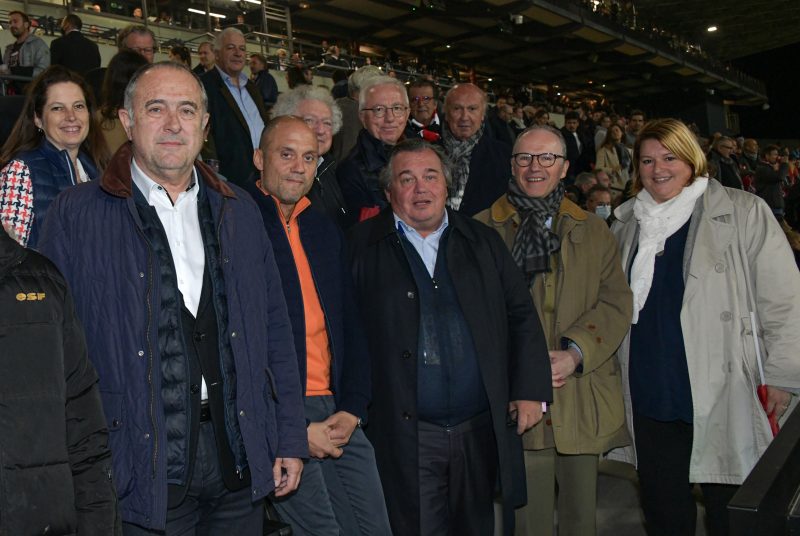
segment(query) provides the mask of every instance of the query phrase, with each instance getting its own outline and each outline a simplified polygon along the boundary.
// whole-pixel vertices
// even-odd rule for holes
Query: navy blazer
[[[297,216],[302,245],[307,257],[325,318],[331,353],[331,386],[336,402],[337,411],[346,411],[366,421],[368,404],[371,398],[370,361],[365,337],[355,302],[352,278],[347,262],[346,247],[343,234],[332,220],[322,213],[310,207]],[[246,187],[260,209],[271,242],[281,279],[294,338],[302,387],[305,393],[307,370],[305,322],[303,300],[299,278],[289,242],[283,225],[282,218],[272,197],[266,195],[253,184]]]
[[[217,68],[213,68],[200,77],[208,97],[208,109],[210,116],[210,129],[207,143],[203,153],[205,159],[213,158],[219,161],[219,172],[232,183],[241,186],[248,183],[252,175],[257,171],[253,162],[253,148],[249,128],[244,116],[225,83]],[[269,118],[261,93],[254,83],[248,80],[245,88],[255,103],[265,124]]]

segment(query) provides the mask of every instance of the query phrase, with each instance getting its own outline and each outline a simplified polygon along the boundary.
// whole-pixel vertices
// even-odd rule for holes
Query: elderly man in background
[[[204,159],[218,161],[218,172],[235,184],[242,185],[252,180],[257,172],[252,159],[254,149],[258,147],[261,132],[268,117],[263,98],[258,88],[242,71],[247,64],[246,42],[241,30],[229,26],[217,34],[214,44],[216,67],[203,75],[201,79],[208,96],[209,113],[211,117],[209,134],[203,153]]]
[[[372,362],[373,399],[367,433],[374,445],[394,536],[410,536],[439,534],[486,535],[493,532],[493,500],[497,495],[503,506],[505,534],[514,534],[513,508],[524,503],[525,495],[519,436],[542,419],[542,402],[551,400],[550,371],[543,333],[521,274],[499,236],[484,225],[445,207],[452,176],[441,149],[415,137],[397,146],[379,180],[391,204],[378,215],[354,228],[350,236],[351,261],[358,301],[368,339]]]
[[[307,195],[313,208],[324,213],[341,227],[345,227],[349,222],[347,209],[336,175],[337,163],[331,154],[332,139],[342,126],[342,112],[328,91],[324,88],[302,85],[294,89],[280,95],[272,111],[273,117],[286,116],[295,116],[301,118],[312,130],[316,136],[319,145],[315,179]]]
[[[347,90],[349,94],[345,97],[337,98],[336,102],[342,111],[342,128],[334,137],[331,151],[333,159],[340,163],[347,156],[356,144],[362,126],[359,117],[358,103],[361,88],[369,77],[383,75],[382,71],[376,66],[368,65],[360,68],[351,74],[347,80]]]
[[[359,97],[359,117],[363,127],[359,134],[357,142],[350,154],[340,163],[336,173],[351,222],[361,221],[376,214],[388,204],[383,190],[378,182],[378,176],[388,161],[391,150],[403,136],[409,114],[408,95],[402,82],[387,76],[369,77],[361,87]]]
[[[125,536],[189,534],[261,536],[265,495],[283,496],[297,488],[308,448],[296,356],[280,278],[260,213],[248,194],[218,178],[210,168],[197,160],[209,117],[203,87],[185,65],[166,62],[143,67],[130,79],[120,117],[131,141],[118,150],[101,179],[63,192],[52,205],[43,231],[42,250],[58,266],[74,291],[77,312],[87,332],[89,358],[98,370],[103,405],[109,426],[114,472]]]
[[[547,337],[554,392],[554,402],[547,420],[539,423],[523,436],[528,490],[536,490],[527,506],[517,511],[517,535],[552,536],[556,490],[558,485],[558,535],[580,536],[596,534],[596,491],[598,455],[628,443],[620,374],[615,352],[628,329],[632,310],[632,295],[623,273],[616,242],[604,220],[587,213],[566,198],[563,180],[567,175],[566,145],[560,131],[548,126],[535,126],[518,136],[512,159],[513,180],[508,186],[508,192],[475,218],[495,229],[504,240],[518,266],[524,274]]]
[[[484,122],[487,106],[487,95],[476,85],[469,83],[455,85],[447,92],[444,103],[445,123],[442,133],[443,146],[453,165],[453,183],[450,197],[447,202],[449,207],[466,215],[471,216],[489,207],[506,189],[510,172],[510,163],[511,147],[487,134]]]

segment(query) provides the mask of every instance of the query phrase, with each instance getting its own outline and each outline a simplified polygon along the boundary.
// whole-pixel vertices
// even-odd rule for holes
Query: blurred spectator
[[[178,63],[182,64],[191,70],[191,55],[187,47],[180,45],[176,45],[171,48],[169,54],[169,60]]]
[[[312,85],[313,81],[313,74],[310,68],[299,66],[291,66],[286,69],[286,77],[289,88],[292,89],[301,85]]]
[[[718,172],[716,177],[724,186],[743,190],[743,186],[737,162],[732,157],[736,146],[734,140],[725,136],[717,138],[708,156],[709,165],[713,164],[717,168]]]
[[[81,34],[82,22],[76,14],[69,14],[62,19],[61,26],[62,37],[53,40],[50,45],[51,57],[51,65],[62,65],[83,75],[92,70],[100,67],[101,61],[98,45]]]
[[[788,163],[783,157],[779,157],[779,148],[775,145],[769,145],[763,149],[760,160],[756,169],[754,183],[756,194],[765,200],[774,214],[779,220],[783,219],[785,206],[783,194],[783,186],[785,185],[789,167]]]
[[[118,110],[124,107],[124,92],[130,79],[137,70],[148,63],[142,55],[129,50],[122,50],[111,59],[105,72],[100,102],[95,115],[109,149],[112,154],[116,152],[119,147],[128,141],[128,136],[124,129],[118,116]]]
[[[595,170],[607,173],[611,180],[610,188],[617,193],[621,193],[629,179],[629,169],[631,162],[631,156],[629,151],[623,143],[623,132],[620,126],[615,124],[609,127],[606,132],[606,136],[602,144],[597,150]]]
[[[13,10],[8,13],[8,28],[15,40],[7,45],[3,57],[3,62],[8,70],[13,74],[25,76],[36,76],[50,65],[50,51],[44,41],[33,33],[30,19],[24,12]]]
[[[210,42],[203,42],[198,47],[199,62],[193,70],[199,77],[213,68],[215,63],[214,57],[213,44]]]
[[[633,110],[630,114],[627,127],[627,130],[625,134],[625,143],[627,146],[632,148],[638,134],[644,125],[645,121],[645,114],[640,110]]]
[[[262,96],[265,106],[269,109],[274,105],[278,97],[278,89],[276,81],[272,75],[268,72],[266,58],[260,54],[251,54],[249,63],[251,74],[251,79],[255,84]]]

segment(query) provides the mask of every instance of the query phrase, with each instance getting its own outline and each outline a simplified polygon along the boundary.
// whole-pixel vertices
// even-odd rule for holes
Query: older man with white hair
[[[333,137],[342,128],[342,111],[327,89],[305,85],[301,85],[285,93],[281,94],[272,110],[273,117],[286,116],[295,116],[301,118],[315,133],[319,146],[315,179],[307,196],[311,202],[312,207],[326,214],[341,227],[346,225],[348,215],[336,175],[337,163],[331,152]]]
[[[354,148],[337,169],[337,176],[345,201],[351,222],[360,221],[376,214],[388,205],[384,190],[378,183],[378,176],[388,161],[391,150],[402,139],[409,114],[409,102],[407,92],[402,82],[387,76],[370,77],[362,86],[359,95],[359,117],[363,127]]]
[[[248,61],[245,38],[240,30],[229,26],[217,35],[214,44],[216,66],[201,77],[209,100],[210,129],[203,152],[204,159],[218,161],[218,171],[234,184],[242,185],[250,181],[257,172],[253,163],[253,152],[258,146],[261,133],[268,116],[259,88],[242,72]]]

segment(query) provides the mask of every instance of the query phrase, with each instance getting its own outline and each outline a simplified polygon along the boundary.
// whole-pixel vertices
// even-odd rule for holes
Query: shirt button
[[[144,272],[139,272],[139,276],[140,278],[144,278],[145,276]]]
[[[729,311],[725,311],[721,313],[720,317],[722,321],[730,321],[732,318],[732,313]]]
[[[410,420],[411,418],[411,414],[408,412],[403,412],[402,416],[404,420]]]
[[[139,350],[137,353],[137,354],[139,357],[143,357],[144,356],[144,352],[143,350]]]
[[[231,334],[231,338],[236,338],[237,336],[237,334],[234,330]]]
[[[725,271],[725,265],[722,263],[717,263],[715,266],[715,270],[717,273],[721,273]]]
[[[190,392],[193,394],[197,394],[201,390],[200,386],[196,384],[192,384],[190,388]]]
[[[414,299],[415,297],[415,293],[412,291],[408,291],[407,293],[407,297],[410,299]]]
[[[150,436],[149,432],[144,434],[144,439],[149,440]]]
[[[194,341],[199,342],[203,341],[206,337],[206,334],[202,332],[197,332],[199,333],[195,333],[193,336]]]
[[[411,352],[407,350],[403,352],[402,357],[405,359],[409,359],[411,356]]]
[[[245,417],[246,414],[244,410],[240,410],[239,415],[241,417]]]

